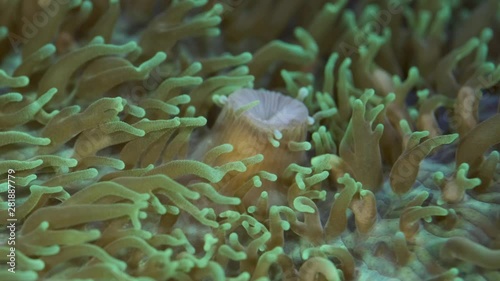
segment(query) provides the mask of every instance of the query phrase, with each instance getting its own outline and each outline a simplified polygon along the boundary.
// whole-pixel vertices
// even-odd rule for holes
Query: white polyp
[[[315,123],[315,119],[313,117],[309,116],[307,118],[308,125],[313,125]]]
[[[218,102],[222,105],[225,105],[226,104],[228,100],[227,96],[221,95],[223,96],[219,96],[218,98]]]
[[[274,133],[274,137],[278,140],[281,140],[283,136],[281,132],[278,130],[274,130],[273,135]]]
[[[298,92],[297,98],[298,100],[303,101],[309,94],[309,90],[305,87],[301,87]]]
[[[226,96],[218,95],[214,95],[212,96],[212,100],[217,106],[221,107],[224,107],[228,100]]]

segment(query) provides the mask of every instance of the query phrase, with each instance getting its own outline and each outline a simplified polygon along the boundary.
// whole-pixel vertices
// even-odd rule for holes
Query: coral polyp
[[[28,1],[0,1],[0,262],[0,280],[122,280],[337,281],[387,280],[500,281],[500,65],[500,1],[431,0],[318,1],[292,0],[176,0],[162,1],[32,0]]]

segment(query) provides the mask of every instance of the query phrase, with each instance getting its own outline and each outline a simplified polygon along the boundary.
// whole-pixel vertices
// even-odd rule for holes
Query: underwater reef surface
[[[214,280],[356,281],[361,280],[500,281],[500,0],[431,0],[273,0],[122,0],[0,0],[0,281],[59,280]]]

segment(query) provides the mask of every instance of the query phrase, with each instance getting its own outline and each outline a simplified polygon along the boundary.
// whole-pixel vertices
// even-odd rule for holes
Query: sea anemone
[[[233,196],[238,193],[250,200],[254,200],[263,191],[285,194],[285,190],[277,191],[278,187],[273,188],[255,189],[250,192],[250,185],[238,191],[233,189],[242,187],[249,178],[263,172],[271,174],[277,178],[281,178],[287,167],[293,164],[304,164],[306,158],[304,151],[310,149],[310,143],[305,143],[309,119],[307,107],[300,101],[276,92],[261,90],[241,89],[228,96],[221,96],[223,108],[208,136],[203,136],[203,142],[192,155],[204,155],[208,150],[221,145],[228,144],[232,146],[225,154],[217,156],[211,164],[217,166],[242,159],[257,158],[255,162],[250,165],[246,165],[246,172],[237,172],[227,176],[217,184],[220,194]]]
[[[500,108],[499,97],[500,65],[500,0],[443,0],[307,1],[151,0],[32,0],[28,1],[0,1],[0,247],[0,280],[261,280],[382,280],[500,280]]]

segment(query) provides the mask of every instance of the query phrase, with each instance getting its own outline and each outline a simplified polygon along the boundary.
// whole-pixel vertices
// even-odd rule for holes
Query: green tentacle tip
[[[2,170],[12,169],[17,171],[33,169],[43,164],[43,160],[39,159],[38,160],[28,161],[11,160],[7,160],[2,162],[0,162],[0,166]]]
[[[458,168],[456,175],[456,179],[457,179],[459,185],[460,185],[466,190],[472,189],[480,185],[482,181],[478,178],[468,178],[467,175],[469,171],[469,164],[465,163],[462,163]]]
[[[295,198],[293,202],[293,205],[296,210],[300,212],[305,213],[313,214],[315,213],[315,209],[308,205],[303,203],[303,200],[308,198],[298,196],[300,197]]]
[[[312,147],[311,143],[306,141],[304,142],[297,142],[291,141],[290,143],[289,141],[288,148],[292,151],[309,151]]]
[[[30,81],[28,77],[26,76],[10,77],[5,71],[0,69],[0,86],[3,87],[10,87],[17,88],[24,87],[28,85]]]
[[[261,171],[258,173],[259,177],[260,177],[272,182],[275,182],[278,178],[278,176],[272,173],[270,173],[265,171]]]
[[[10,131],[8,132],[0,132],[0,146],[6,145],[14,143],[24,143],[34,145],[38,145],[42,146],[49,145],[51,141],[49,138],[35,137],[23,132]]]
[[[240,161],[246,166],[253,165],[260,163],[264,160],[264,155],[260,154],[258,154],[244,159]]]

